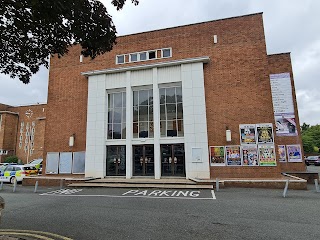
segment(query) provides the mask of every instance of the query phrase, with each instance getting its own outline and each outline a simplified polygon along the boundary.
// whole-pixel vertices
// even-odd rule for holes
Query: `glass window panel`
[[[155,137],[154,136],[154,124],[151,120],[151,122],[149,122],[149,138]]]
[[[113,133],[112,128],[112,124],[108,124],[108,130],[107,137],[108,139],[112,139],[112,131]]]
[[[139,92],[139,105],[148,105],[148,92],[150,91],[146,90],[142,90],[140,91]]]
[[[139,121],[148,121],[148,106],[140,106],[139,109]]]
[[[159,92],[160,104],[164,104],[165,102],[165,88],[161,88],[163,89],[159,89]]]
[[[147,59],[147,53],[145,52],[141,52],[143,53],[139,53],[140,59],[140,61],[143,61]]]
[[[147,138],[148,136],[148,122],[139,122],[139,138]]]
[[[184,135],[183,120],[177,120],[178,130],[178,136],[180,137],[184,136]]]
[[[108,122],[109,124],[112,123],[113,116],[113,112],[114,111],[110,110],[108,112]]]
[[[155,59],[156,57],[156,51],[150,51],[149,54],[149,59]]]
[[[166,88],[166,103],[174,103],[176,102],[175,95],[175,88]]]
[[[113,108],[113,94],[108,94],[108,108]]]
[[[114,96],[114,107],[122,107],[122,93],[115,93],[113,94]]]
[[[175,120],[176,118],[176,104],[166,104],[167,116],[167,120]]]
[[[166,137],[166,121],[160,121],[160,129],[161,137]]]
[[[183,107],[182,103],[178,103],[177,106],[177,119],[183,119]]]
[[[136,106],[138,105],[138,96],[139,92],[138,91],[134,91],[133,94],[133,105]]]
[[[151,90],[153,89],[149,90],[149,105],[153,105],[153,90]]]
[[[122,123],[126,122],[126,108],[122,108]]]
[[[138,138],[138,122],[133,122],[133,138]]]
[[[124,107],[125,109],[126,105],[126,92],[123,92],[122,95],[122,107]]]
[[[149,106],[149,121],[153,121],[153,106]]]
[[[119,124],[121,123],[122,115],[122,108],[115,108],[113,112],[113,123],[119,123]]]
[[[125,59],[125,56],[124,55],[120,55],[118,56],[117,57],[117,63],[124,63]]]
[[[113,124],[113,139],[121,139],[121,124]]]
[[[181,87],[177,87],[176,90],[176,94],[177,102],[182,102],[182,88]]]
[[[160,105],[160,120],[166,120],[166,116],[165,105]]]
[[[138,59],[137,60],[138,56],[135,52],[135,54],[130,54],[130,61],[133,62],[137,61]]]
[[[139,107],[135,106],[133,108],[133,121],[136,122],[138,121],[138,112],[139,114],[138,108]]]
[[[162,49],[162,57],[165,58],[172,56],[171,55],[171,49]]]
[[[167,121],[167,135],[168,137],[172,137],[177,136],[177,125],[176,121]]]
[[[126,139],[126,124],[124,121],[122,124],[122,139]]]

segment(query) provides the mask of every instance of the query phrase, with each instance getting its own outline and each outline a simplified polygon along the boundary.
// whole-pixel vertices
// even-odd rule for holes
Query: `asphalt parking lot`
[[[33,192],[34,188],[19,185],[13,194],[11,184],[6,184],[0,195],[6,200],[6,205],[2,215],[0,234],[21,234],[19,236],[39,236],[43,239],[269,239],[320,239],[320,194],[314,190],[314,186],[310,186],[309,190],[289,190],[286,198],[282,197],[283,190],[263,189],[226,188],[219,191],[203,190],[196,191],[164,189],[127,189],[105,188],[83,188],[75,189],[39,188],[37,193]]]

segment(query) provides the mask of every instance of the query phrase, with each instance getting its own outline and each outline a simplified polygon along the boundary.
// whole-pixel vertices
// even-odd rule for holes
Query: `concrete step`
[[[98,187],[119,188],[147,188],[176,189],[213,189],[213,185],[209,185],[191,184],[166,184],[160,183],[162,184],[148,183],[109,183],[89,182],[85,182],[81,183],[72,183],[67,186],[70,187]]]
[[[142,178],[133,178],[129,179],[123,178],[103,178],[101,179],[97,179],[86,181],[84,182],[89,183],[117,183],[136,184],[164,184],[184,185],[186,184],[191,185],[195,185],[198,184],[194,181],[183,178],[165,178],[160,179]]]

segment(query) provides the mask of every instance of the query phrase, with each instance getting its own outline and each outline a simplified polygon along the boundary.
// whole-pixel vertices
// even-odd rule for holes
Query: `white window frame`
[[[161,58],[170,58],[172,57],[172,48],[170,47],[168,48],[162,48],[161,51]],[[170,50],[170,55],[167,57],[164,56],[163,54],[164,50]]]
[[[126,62],[126,55],[124,54],[120,54],[122,55],[116,55],[116,64],[125,64]],[[124,61],[120,63],[118,60],[118,57],[120,57],[123,56],[124,60]]]

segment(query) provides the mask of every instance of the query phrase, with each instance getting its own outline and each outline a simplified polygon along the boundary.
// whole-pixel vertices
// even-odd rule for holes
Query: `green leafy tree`
[[[111,50],[116,41],[116,28],[104,5],[97,0],[0,0],[0,73],[8,74],[12,78],[18,77],[23,83],[29,83],[31,75],[37,73],[41,64],[48,68],[48,56],[55,54],[60,57],[67,53],[70,46],[74,44],[80,44],[82,48],[81,54],[92,59],[99,55]],[[112,0],[111,3],[119,10],[123,8],[126,0]],[[137,6],[139,0],[130,0]]]
[[[320,144],[320,125],[311,126],[304,123],[301,128],[302,128],[302,138],[304,151],[307,153],[310,153],[319,152]],[[303,126],[307,127],[303,129]]]
[[[6,157],[6,158],[4,162],[7,163],[18,163],[19,160],[17,156],[10,156]]]

